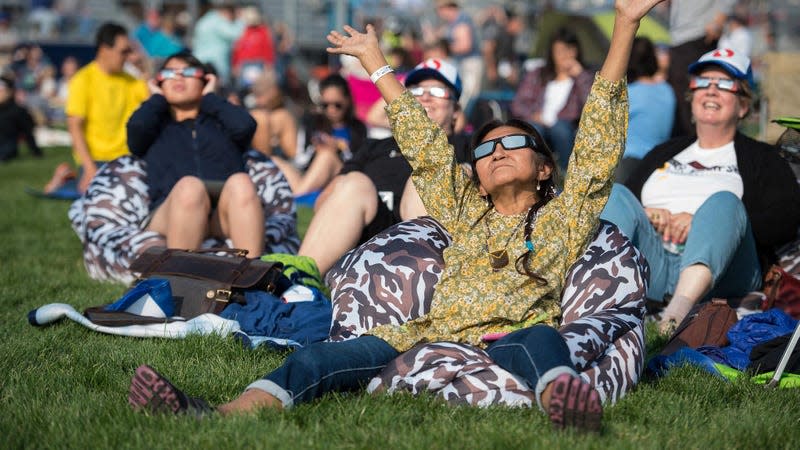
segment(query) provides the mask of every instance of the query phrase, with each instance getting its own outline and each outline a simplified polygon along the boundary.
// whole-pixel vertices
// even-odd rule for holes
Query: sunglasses
[[[340,110],[344,108],[345,106],[343,103],[339,102],[323,102],[318,105],[323,109],[327,109],[328,107],[332,107],[335,109]]]
[[[445,88],[436,86],[430,87],[415,86],[409,89],[409,91],[413,96],[418,97],[422,97],[426,93],[433,97],[443,99],[447,99],[451,98],[451,94],[449,90]]]
[[[205,74],[203,70],[199,68],[193,67],[186,67],[181,69],[174,69],[168,68],[160,70],[157,75],[156,80],[160,82],[169,79],[176,79],[178,75],[182,76],[184,78],[195,78],[199,79],[203,78]]]
[[[532,137],[528,135],[518,134],[513,134],[489,140],[481,143],[473,149],[473,153],[474,161],[490,155],[494,153],[497,143],[501,143],[505,150],[515,150],[523,148],[529,148],[535,151],[539,148]]]
[[[693,76],[690,80],[689,87],[691,90],[704,89],[710,88],[711,84],[715,84],[719,90],[727,91],[733,93],[740,93],[740,87],[736,80],[721,78],[717,78],[697,76]]]

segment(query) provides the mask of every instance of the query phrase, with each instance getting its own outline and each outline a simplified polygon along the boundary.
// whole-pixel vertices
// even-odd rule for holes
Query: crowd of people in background
[[[293,69],[293,37],[287,26],[254,6],[236,6],[236,2],[215,2],[206,6],[194,23],[187,23],[185,14],[155,9],[144,10],[140,25],[122,37],[122,27],[96,43],[96,59],[83,67],[75,56],[64,57],[57,68],[37,42],[21,40],[8,12],[0,10],[0,61],[2,65],[2,110],[9,120],[2,138],[2,161],[18,156],[18,142],[24,141],[33,155],[42,155],[33,131],[36,126],[65,127],[70,134],[77,171],[67,163],[60,165],[45,190],[52,191],[72,179],[79,193],[84,192],[99,165],[128,152],[124,127],[130,115],[148,95],[144,84],[160,76],[158,69],[172,55],[189,52],[203,64],[203,73],[215,76],[215,94],[249,111],[257,127],[248,146],[268,157],[280,168],[297,198],[321,194],[317,209],[333,190],[326,186],[365,162],[349,162],[367,142],[391,137],[384,103],[369,76],[350,56],[338,54],[312,70],[308,83],[300,83]],[[532,18],[513,7],[490,4],[474,15],[457,0],[437,0],[434,4],[435,20],[410,21],[400,12],[395,16],[372,18],[360,11],[358,17],[375,25],[382,49],[401,80],[425,60],[453,66],[459,73],[458,102],[452,116],[452,136],[466,135],[488,118],[518,118],[535,126],[553,152],[562,171],[567,168],[579,120],[598,66],[586,62],[586,39],[578,28],[568,23],[541,34]],[[653,13],[667,18],[671,43],[655,42],[640,36],[636,40],[627,74],[631,107],[626,151],[617,171],[618,181],[624,182],[653,147],[673,136],[695,135],[695,125],[685,98],[689,88],[688,64],[719,45],[750,58],[755,40],[744,11],[732,0],[722,2],[674,0],[658,6]],[[26,19],[40,36],[51,36],[66,27],[85,29],[93,24],[77,10],[62,15],[64,4],[48,5],[44,2],[32,9]],[[397,209],[404,191],[398,185],[384,191],[379,188],[385,217],[407,217]],[[482,92],[506,92],[510,99],[487,117],[474,112],[481,109]],[[98,86],[125,93],[123,103],[112,103],[109,95],[98,95]],[[536,35],[540,42],[541,54],[534,54]],[[366,186],[382,186],[381,181],[372,179]],[[150,94],[161,92],[151,84]],[[365,224],[372,222],[373,213],[368,214]]]
[[[4,57],[0,88],[0,162],[17,158],[21,139],[35,157],[42,154],[34,135],[34,126],[65,127],[75,161],[58,165],[44,193],[69,187],[85,198],[109,162],[131,155],[144,163],[147,196],[146,219],[136,223],[137,231],[160,233],[169,247],[198,248],[207,237],[223,239],[257,257],[267,250],[265,191],[287,189],[296,201],[307,201],[316,211],[297,254],[314,260],[324,275],[344,254],[390,226],[430,213],[455,233],[444,280],[436,289],[438,314],[415,337],[478,339],[497,316],[481,301],[495,294],[494,286],[523,286],[509,290],[507,317],[527,317],[532,325],[530,298],[545,298],[547,323],[556,323],[564,274],[596,229],[598,216],[617,225],[649,260],[652,273],[647,295],[658,301],[671,299],[660,326],[665,332],[675,327],[695,303],[713,295],[742,295],[761,286],[761,270],[778,246],[794,238],[800,219],[800,189],[786,163],[767,145],[737,131],[751,110],[757,87],[751,64],[753,37],[734,1],[673,0],[655,11],[669,17],[670,44],[634,36],[642,16],[659,0],[618,2],[617,31],[603,67],[588,62],[586,37],[570,22],[541,33],[541,54],[534,55],[535,23],[514,8],[491,5],[474,16],[457,0],[436,0],[436,20],[415,25],[398,17],[373,18],[345,31],[328,34],[330,57],[302,84],[294,68],[293,37],[286,26],[255,6],[237,7],[234,2],[212,2],[195,21],[189,41],[176,14],[149,9],[133,31],[113,22],[97,23],[94,59],[82,66],[77,57],[67,57],[56,67],[37,42],[17,42],[8,14],[0,11],[0,57]],[[599,395],[573,375],[567,350],[558,353],[551,376],[525,377],[537,390],[555,389],[551,420],[563,426],[560,402],[572,398],[557,389],[579,389],[590,429],[598,426],[602,412]],[[227,405],[231,412],[265,406],[287,407],[312,396],[286,400],[291,387],[275,371],[260,388],[262,395]],[[414,344],[394,329],[383,334],[389,342],[366,344],[383,348],[354,349],[386,362]],[[28,19],[44,36],[65,25],[45,6],[32,10]],[[150,405],[148,380],[161,377],[145,365],[137,373],[139,407]],[[244,157],[259,159],[280,175],[258,184]],[[480,276],[487,254],[493,274],[485,284]],[[90,22],[75,15],[71,26],[88,27]],[[500,91],[507,96],[500,102],[483,94]],[[512,177],[503,175],[505,167],[525,169]],[[562,339],[549,327],[541,339]],[[490,115],[474,114],[485,100]],[[508,259],[518,240],[521,257]]]

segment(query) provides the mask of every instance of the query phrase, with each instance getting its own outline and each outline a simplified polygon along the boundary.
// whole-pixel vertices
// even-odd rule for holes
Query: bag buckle
[[[232,291],[225,289],[213,289],[207,291],[206,296],[209,300],[215,300],[225,302],[229,302],[232,295]]]

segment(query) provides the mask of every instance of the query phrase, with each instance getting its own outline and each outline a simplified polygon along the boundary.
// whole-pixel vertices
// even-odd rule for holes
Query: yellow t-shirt
[[[68,85],[68,96],[65,109],[66,115],[84,118],[84,134],[91,157],[96,161],[109,161],[128,153],[126,133],[126,124],[129,117],[149,95],[146,83],[128,74],[109,74],[100,69],[96,62],[92,62],[75,74]]]

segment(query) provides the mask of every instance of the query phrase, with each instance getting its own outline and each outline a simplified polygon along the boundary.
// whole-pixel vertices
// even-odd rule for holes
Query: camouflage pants
[[[582,377],[594,385],[605,402],[616,402],[637,383],[644,366],[644,307],[648,276],[647,265],[640,253],[613,224],[604,222],[581,258],[574,263],[568,274],[562,301],[562,324],[559,331],[570,349],[572,362]],[[360,336],[376,326],[386,324],[400,324],[423,315],[429,310],[433,291],[442,271],[443,263],[442,252],[450,242],[449,234],[431,217],[423,217],[395,225],[346,255],[327,273],[326,280],[331,287],[334,304],[331,341],[340,341]],[[497,404],[530,406],[535,404],[532,388],[524,381],[495,364],[484,350],[467,344],[442,342],[418,346],[401,355],[369,383],[369,391],[433,391],[451,403],[484,406]]]
[[[135,156],[123,156],[102,166],[92,181],[85,195],[71,204],[68,214],[72,227],[82,242],[84,263],[91,278],[102,280],[113,280],[129,283],[134,279],[128,268],[132,261],[148,247],[167,245],[164,236],[152,231],[146,231],[142,226],[150,215],[148,187],[146,183],[146,164]],[[255,158],[247,158],[246,167],[261,199],[264,211],[265,253],[296,253],[299,247],[299,239],[296,229],[296,211],[292,193],[284,176],[272,161]],[[226,242],[212,239],[204,243],[204,247],[225,246]]]

